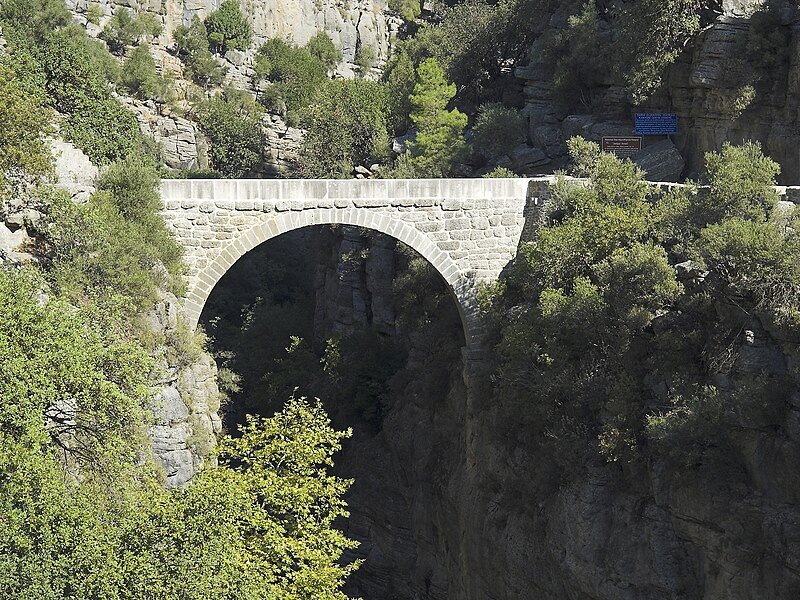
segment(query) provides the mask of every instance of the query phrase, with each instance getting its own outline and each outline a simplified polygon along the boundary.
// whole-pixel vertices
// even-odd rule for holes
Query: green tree
[[[213,44],[215,51],[223,54],[230,49],[239,49],[244,50],[249,47],[252,39],[252,33],[250,25],[246,17],[241,12],[238,0],[224,0],[218,9],[210,14],[205,21],[209,41]]]
[[[706,0],[641,0],[623,8],[618,24],[619,38],[615,45],[617,51],[612,54],[617,70],[626,80],[628,89],[634,104],[639,104],[648,98],[661,86],[663,73],[677,58],[689,40],[701,30],[703,12],[711,3]]]
[[[385,71],[385,79],[389,101],[389,119],[391,128],[396,134],[405,133],[411,125],[409,115],[411,109],[410,96],[413,91],[416,80],[414,63],[408,51],[399,50],[390,58]]]
[[[162,88],[162,84],[156,70],[155,62],[147,46],[138,46],[125,61],[120,74],[120,82],[132,94],[145,99],[152,99],[159,95]]]
[[[271,38],[260,47],[256,56],[254,67],[257,79],[266,79],[272,82],[267,92],[263,94],[261,100],[271,110],[283,112],[291,124],[298,124],[300,112],[308,106],[317,91],[327,80],[327,67],[325,63],[306,48],[299,48],[288,43],[279,38]]]
[[[225,77],[226,69],[219,64],[209,49],[209,41],[205,23],[195,16],[189,26],[180,25],[175,31],[174,39],[180,55],[186,67],[187,74],[193,81],[207,90],[209,87],[221,85]]]
[[[349,178],[354,167],[384,160],[389,156],[389,145],[386,117],[387,109],[386,87],[378,83],[362,80],[352,81],[333,81],[326,84],[304,114],[302,122],[307,131],[300,157],[300,171],[304,177],[325,178]]]
[[[458,163],[467,157],[469,149],[463,138],[462,133],[467,123],[467,117],[456,109],[450,110],[445,109],[456,93],[456,85],[447,83],[443,71],[435,59],[425,59],[417,69],[417,82],[410,98],[411,108],[410,118],[417,129],[417,135],[414,142],[410,143],[412,155],[411,161],[414,167],[423,177],[441,177],[450,174]]]
[[[252,174],[261,163],[264,144],[264,137],[261,124],[263,109],[246,94],[229,88],[222,95],[203,102],[198,107],[198,116],[200,124],[211,143],[210,159],[213,168],[228,177],[240,177]]]
[[[14,34],[16,30],[36,44],[41,43],[50,33],[71,23],[71,15],[65,4],[58,0],[4,0],[0,5],[0,22],[4,22],[9,26],[4,28],[4,35]]]
[[[421,13],[421,2],[418,0],[390,0],[389,4],[389,8],[401,16],[407,21],[414,21]]]
[[[328,69],[332,69],[342,58],[342,53],[336,47],[328,34],[320,30],[308,41],[305,47],[310,53],[324,64]]]
[[[137,14],[126,8],[122,7],[115,11],[113,15],[103,30],[100,37],[107,42],[112,51],[118,54],[124,53],[125,49],[138,43],[156,37],[162,33],[162,25],[155,16],[150,13]]]
[[[477,115],[473,129],[475,144],[489,152],[492,157],[498,157],[509,154],[517,146],[525,141],[525,124],[523,119],[516,110],[504,106],[498,103],[490,103],[479,106]]]
[[[46,136],[52,132],[52,111],[47,106],[47,99],[42,89],[25,87],[17,77],[16,73],[7,59],[1,59],[0,64],[0,199],[2,199],[27,178],[50,174],[52,167],[52,157],[45,141]]]

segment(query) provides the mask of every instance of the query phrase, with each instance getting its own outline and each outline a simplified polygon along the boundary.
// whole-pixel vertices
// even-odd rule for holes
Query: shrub
[[[338,50],[329,36],[324,31],[319,31],[309,40],[305,47],[310,53],[320,61],[329,69],[333,68],[342,58],[342,52]]]
[[[158,96],[163,86],[156,72],[155,62],[147,46],[138,46],[126,60],[121,71],[120,82],[132,94],[144,99],[152,99]]]
[[[303,115],[303,125],[307,130],[300,158],[300,171],[304,177],[350,177],[353,167],[387,159],[389,152],[389,144],[386,119],[387,99],[385,87],[378,83],[360,80],[356,81],[333,81],[324,86],[314,102]]]
[[[219,64],[209,49],[209,42],[206,28],[203,22],[195,16],[189,26],[180,25],[175,31],[174,38],[178,51],[186,67],[187,74],[193,81],[207,90],[211,86],[221,85],[225,77],[226,69]]]
[[[414,21],[421,13],[421,2],[418,0],[389,0],[389,8],[401,16],[407,21]]]
[[[162,27],[156,16],[150,13],[137,14],[126,8],[120,7],[115,12],[101,33],[100,38],[107,42],[111,50],[118,54],[124,53],[126,48],[158,36],[162,31]]]
[[[258,79],[267,79],[272,82],[268,94],[262,95],[262,102],[272,110],[284,112],[291,123],[297,123],[300,111],[308,106],[317,90],[327,81],[327,66],[306,48],[298,48],[278,38],[271,38],[259,48],[255,61],[255,71]]]
[[[612,56],[617,70],[625,79],[634,104],[640,104],[649,97],[661,86],[663,72],[674,62],[689,40],[700,31],[703,2],[679,0],[642,0],[623,8],[619,21],[619,37],[615,44],[615,51]]]
[[[710,188],[701,209],[704,222],[714,222],[724,218],[736,216],[749,219],[764,220],[770,215],[778,200],[778,195],[774,187],[776,177],[780,171],[780,166],[763,154],[759,143],[749,142],[737,147],[725,142],[720,153],[713,152],[707,153],[705,157],[707,175],[706,180]]]
[[[497,166],[495,168],[483,175],[484,178],[515,178],[520,176],[509,168]]]
[[[492,157],[498,157],[509,154],[517,146],[525,141],[525,124],[523,119],[516,110],[504,106],[498,103],[492,103],[479,106],[475,124],[473,128],[475,144],[479,147],[487,150]]]
[[[47,106],[47,98],[42,89],[25,86],[17,79],[15,71],[8,59],[0,59],[0,201],[26,179],[50,174],[52,167],[52,157],[45,141],[46,136],[52,133],[53,113]]]
[[[377,51],[373,46],[361,44],[358,48],[354,58],[354,63],[359,67],[362,77],[370,70],[377,59]]]
[[[261,163],[264,141],[261,123],[262,110],[247,94],[230,89],[226,89],[222,96],[202,102],[198,107],[198,117],[200,124],[211,143],[210,160],[213,168],[226,176],[235,178],[252,174]]]
[[[248,48],[252,39],[252,32],[248,20],[241,12],[238,0],[224,0],[218,9],[210,14],[205,21],[209,41],[213,44],[215,51],[223,54],[230,49],[239,49],[244,50]]]

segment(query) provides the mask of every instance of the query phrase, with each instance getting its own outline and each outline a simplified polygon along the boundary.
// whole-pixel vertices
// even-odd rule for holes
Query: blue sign
[[[635,118],[635,133],[641,135],[669,135],[677,133],[677,113],[636,113]]]

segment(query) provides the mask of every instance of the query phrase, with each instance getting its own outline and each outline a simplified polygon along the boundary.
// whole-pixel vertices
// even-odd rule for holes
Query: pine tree
[[[467,124],[467,116],[456,109],[447,110],[447,106],[456,93],[456,84],[448,84],[441,67],[435,59],[429,58],[422,62],[417,69],[417,82],[410,98],[411,106],[411,120],[418,131],[415,142],[410,143],[412,156],[411,163],[418,174],[424,177],[441,177],[451,174],[455,166],[469,155],[469,148],[463,138],[462,133]]]

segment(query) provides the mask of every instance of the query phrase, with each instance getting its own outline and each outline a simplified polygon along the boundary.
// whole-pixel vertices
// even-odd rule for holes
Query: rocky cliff
[[[152,408],[155,419],[150,432],[155,459],[163,468],[167,487],[178,487],[186,483],[202,465],[222,428],[219,415],[220,395],[216,381],[217,368],[210,356],[201,351],[187,330],[178,298],[162,290],[159,301],[146,316],[144,326],[148,337],[156,341],[153,352],[157,365],[150,377],[154,393]],[[43,215],[23,196],[0,205],[0,263],[19,264],[39,262],[37,232]],[[50,143],[55,159],[56,187],[67,192],[75,203],[85,203],[96,188],[99,170],[77,147],[60,139],[51,139]]]
[[[688,45],[666,75],[664,88],[642,106],[631,106],[621,78],[612,72],[597,73],[595,86],[587,92],[584,105],[577,110],[564,104],[554,87],[554,60],[548,48],[553,31],[566,29],[571,6],[562,5],[541,25],[543,33],[531,47],[526,64],[516,69],[515,75],[524,82],[524,114],[528,120],[528,142],[545,153],[538,171],[550,171],[564,164],[566,139],[577,134],[596,141],[606,135],[633,135],[634,112],[675,112],[678,116],[678,134],[671,141],[662,136],[645,136],[643,150],[638,157],[652,180],[677,180],[682,176],[696,177],[702,172],[704,152],[721,148],[722,142],[761,141],[765,152],[782,165],[781,182],[791,184],[800,180],[800,158],[798,142],[800,127],[797,104],[800,67],[800,16],[794,3],[733,0],[727,0],[721,5],[722,13]],[[754,28],[773,42],[762,45],[755,53],[747,47]],[[608,27],[600,27],[600,45],[610,46],[612,32]],[[772,7],[769,20],[755,21],[753,15]],[[771,63],[770,56],[780,56]]]

